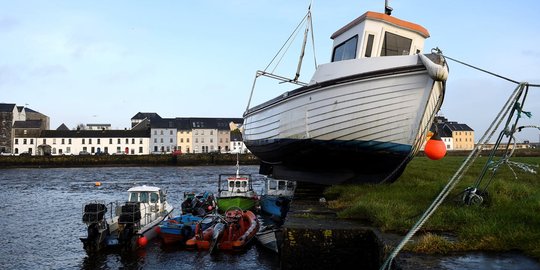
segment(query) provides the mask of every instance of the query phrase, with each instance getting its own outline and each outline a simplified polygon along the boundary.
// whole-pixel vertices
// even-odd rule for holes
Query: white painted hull
[[[326,184],[349,181],[374,182],[389,180],[390,175],[402,169],[421,146],[434,116],[441,106],[444,93],[444,82],[434,80],[415,55],[351,60],[331,63],[320,67],[308,86],[283,94],[285,98],[277,99],[249,110],[244,114],[244,141],[247,147],[265,163],[272,164],[274,177],[291,180],[315,182]],[[369,167],[373,167],[372,161],[383,162],[388,159],[389,165],[375,164],[375,170],[371,171]],[[352,167],[365,167],[364,174]],[[340,177],[334,175],[334,171],[348,176]],[[392,58],[396,58],[396,63],[392,63]],[[368,162],[363,165],[356,162]]]

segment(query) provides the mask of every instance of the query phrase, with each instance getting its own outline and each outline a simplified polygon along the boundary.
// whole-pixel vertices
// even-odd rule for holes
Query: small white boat
[[[87,252],[95,252],[107,247],[119,246],[126,249],[134,249],[145,246],[148,241],[156,237],[158,233],[153,229],[162,221],[169,218],[173,208],[166,200],[166,193],[157,187],[143,185],[134,187],[128,190],[128,201],[122,204],[117,202],[106,204],[102,201],[95,201],[88,203],[83,206],[83,221],[88,227],[88,234],[86,238],[80,238]],[[108,210],[112,211],[107,215]]]
[[[425,140],[435,115],[442,105],[448,71],[447,65],[443,57],[436,53],[422,54],[425,39],[429,37],[429,32],[420,25],[390,16],[390,9],[386,8],[386,14],[369,11],[338,30],[330,37],[334,40],[331,63],[319,65],[308,83],[298,81],[299,70],[293,80],[264,71],[257,72],[253,88],[258,77],[265,76],[285,82],[291,82],[302,86],[256,106],[247,108],[244,114],[243,139],[248,149],[262,161],[260,172],[277,178],[331,185],[348,182],[391,182],[400,176],[408,162],[414,157]],[[308,11],[307,20],[312,17]]]

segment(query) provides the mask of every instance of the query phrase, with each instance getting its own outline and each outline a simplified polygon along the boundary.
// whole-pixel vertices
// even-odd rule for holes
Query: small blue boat
[[[294,181],[275,179],[267,177],[263,192],[260,198],[260,206],[262,212],[270,215],[274,218],[280,219],[280,220],[284,219],[289,209],[289,206],[292,199],[293,198],[296,185],[296,182]]]
[[[159,234],[162,239],[164,244],[170,244],[180,242],[184,242],[194,236],[195,228],[196,224],[202,221],[203,217],[194,216],[191,214],[184,214],[161,222],[157,230]]]
[[[181,206],[182,214],[178,216],[169,219],[160,223],[158,228],[156,228],[164,244],[183,243],[194,236],[196,225],[199,224],[204,229],[210,226],[210,220],[203,218],[205,216],[215,212],[216,206],[215,198],[212,193],[206,192],[198,194],[191,192],[184,192],[184,200]]]

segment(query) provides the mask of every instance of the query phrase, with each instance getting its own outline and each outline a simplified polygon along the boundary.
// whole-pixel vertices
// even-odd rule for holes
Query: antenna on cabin
[[[393,10],[394,9],[389,6],[389,1],[387,0],[385,0],[385,14],[387,15],[391,15],[391,13]]]

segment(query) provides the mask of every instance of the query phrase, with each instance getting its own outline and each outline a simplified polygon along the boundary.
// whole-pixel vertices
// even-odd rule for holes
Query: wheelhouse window
[[[381,56],[406,55],[409,55],[412,43],[412,39],[406,38],[389,32],[385,32],[382,50],[381,52]]]
[[[356,35],[351,38],[335,47],[334,50],[332,58],[332,62],[340,61],[345,60],[352,59],[356,58],[357,45],[358,41],[358,35]]]
[[[373,34],[369,34],[367,39],[365,55],[363,56],[367,57],[371,57],[373,46],[374,39],[374,35]]]

